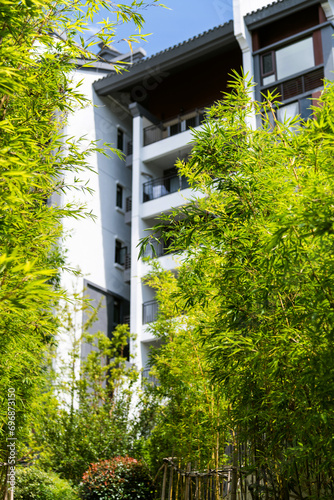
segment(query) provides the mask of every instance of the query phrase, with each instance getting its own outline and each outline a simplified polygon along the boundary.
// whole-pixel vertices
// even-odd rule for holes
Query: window
[[[310,37],[276,51],[277,79],[282,79],[294,74],[304,71],[311,68],[315,65],[313,47],[313,41],[312,37]]]
[[[312,101],[311,96],[310,96],[305,98],[305,97],[300,99],[296,101],[280,107],[277,111],[277,116],[278,120],[282,122],[288,119],[293,118],[299,115],[305,120],[311,117],[312,111],[309,107],[313,104]]]
[[[115,243],[115,263],[124,266],[127,252],[127,247],[123,247],[122,244],[122,242],[118,240],[116,240]]]
[[[121,305],[119,300],[114,299],[113,322],[116,324],[120,324],[121,322]]]
[[[118,128],[117,131],[117,149],[121,150],[123,153],[124,149],[124,133],[122,129]]]
[[[122,209],[123,207],[123,189],[121,185],[117,184],[116,189],[116,205],[117,207]]]
[[[314,67],[315,63],[314,44],[315,36],[311,36],[279,49],[265,53],[261,57],[261,64],[262,82],[263,86],[267,86],[277,80],[284,79],[294,74],[303,72]]]

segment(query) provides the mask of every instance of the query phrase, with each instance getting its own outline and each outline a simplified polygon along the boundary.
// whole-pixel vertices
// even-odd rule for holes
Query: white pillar
[[[141,116],[133,110],[134,117],[133,122],[133,148],[132,171],[132,204],[131,227],[131,303],[130,320],[131,332],[137,335],[136,341],[132,342],[130,346],[131,353],[134,357],[134,361],[138,369],[142,369],[142,364],[140,343],[142,327],[142,305],[141,260],[138,260],[139,249],[138,245],[141,235],[141,190],[141,155],[143,143],[143,120]]]

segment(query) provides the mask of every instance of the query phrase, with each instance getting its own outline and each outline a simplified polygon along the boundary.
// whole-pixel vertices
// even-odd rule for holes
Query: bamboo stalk
[[[168,495],[168,500],[172,500],[173,484],[173,468],[171,465],[170,470],[169,486]]]
[[[165,500],[166,481],[167,477],[167,464],[165,464],[164,467],[163,483],[162,487],[162,491],[161,500]]]
[[[199,500],[199,479],[200,478],[196,477],[196,485],[195,496],[195,500]]]
[[[234,430],[233,433],[233,441],[232,462],[232,470],[231,491],[231,500],[237,500],[236,491],[237,493],[237,478],[238,480],[237,473],[237,468],[238,452],[236,444],[236,436]]]

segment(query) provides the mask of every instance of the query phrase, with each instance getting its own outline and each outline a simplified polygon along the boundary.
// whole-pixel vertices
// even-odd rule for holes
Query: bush
[[[80,495],[82,499],[87,500],[150,500],[154,498],[154,488],[147,467],[141,462],[133,458],[119,456],[108,460],[102,461],[91,465],[89,469],[84,473],[80,489]]]
[[[67,481],[60,478],[55,473],[42,471],[36,467],[32,466],[33,467],[19,468],[16,469],[16,473],[15,500],[78,500],[78,495]]]

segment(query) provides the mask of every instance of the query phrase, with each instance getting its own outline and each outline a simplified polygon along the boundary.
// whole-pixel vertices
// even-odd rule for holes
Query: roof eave
[[[181,66],[206,54],[211,52],[217,48],[232,43],[236,41],[233,30],[233,20],[218,29],[209,31],[203,35],[192,39],[137,63],[131,67],[129,71],[121,74],[115,75],[98,80],[93,84],[96,92],[100,95],[107,95],[111,92],[121,91],[126,87],[130,87],[140,82],[149,75],[155,72],[167,72],[177,66]]]
[[[320,0],[278,0],[278,1],[249,14],[245,15],[245,23],[250,30],[256,29],[266,25],[273,20],[279,20],[287,15],[301,10],[312,5],[320,3]]]

